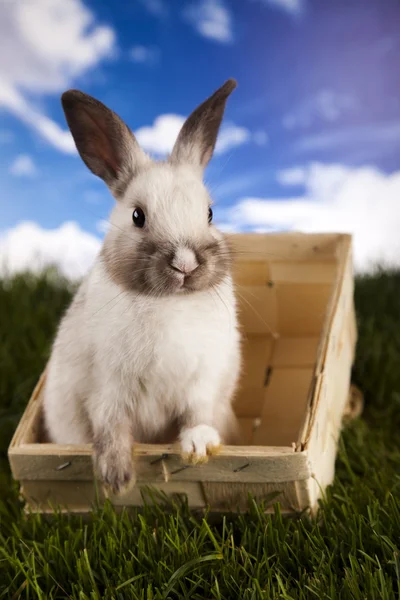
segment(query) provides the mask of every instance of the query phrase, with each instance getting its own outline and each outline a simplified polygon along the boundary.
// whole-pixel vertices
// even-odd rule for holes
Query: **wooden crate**
[[[241,234],[230,236],[235,255],[234,268],[243,338],[244,369],[234,407],[240,420],[243,446],[227,446],[205,465],[187,466],[181,460],[178,446],[136,444],[135,451],[138,485],[124,496],[111,498],[115,506],[142,505],[142,487],[153,486],[167,494],[186,494],[193,509],[210,505],[212,509],[228,511],[246,507],[249,493],[261,500],[276,492],[283,512],[295,512],[308,508],[313,511],[326,486],[333,480],[338,437],[349,396],[350,376],[356,340],[356,330],[353,297],[353,278],[350,236],[339,234],[287,234]],[[90,445],[78,446],[40,443],[42,388],[45,377],[44,373],[31,398],[10,445],[9,458],[14,478],[20,482],[27,509],[42,512],[52,511],[51,506],[59,505],[72,512],[88,512],[95,501],[103,500],[102,492],[94,481]]]

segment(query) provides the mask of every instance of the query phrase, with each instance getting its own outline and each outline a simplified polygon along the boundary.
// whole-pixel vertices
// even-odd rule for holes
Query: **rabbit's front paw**
[[[111,493],[117,495],[124,493],[134,485],[135,481],[133,465],[132,452],[127,450],[123,451],[110,448],[95,453],[94,461],[96,470],[105,487],[105,492],[107,496]]]
[[[191,428],[183,430],[180,435],[181,448],[183,459],[192,464],[204,463],[208,461],[208,456],[213,455],[218,453],[220,448],[221,442],[220,436],[216,429],[207,425],[199,425]]]

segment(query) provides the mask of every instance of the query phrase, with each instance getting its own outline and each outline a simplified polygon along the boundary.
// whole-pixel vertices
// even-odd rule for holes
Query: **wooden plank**
[[[305,410],[307,405],[314,370],[310,368],[286,368],[273,370],[266,394],[263,410],[261,416],[261,422],[254,435],[254,443],[259,445],[264,444],[283,445],[287,446],[296,443]]]
[[[191,508],[200,508],[205,507],[206,502],[202,486],[200,482],[178,481],[171,481],[169,482],[161,482],[154,486],[142,485],[140,483],[126,493],[117,497],[111,495],[110,500],[114,506],[144,506],[144,499],[148,502],[152,502],[152,492],[154,495],[154,500],[157,501],[157,491],[170,496],[186,496],[188,503]],[[148,487],[151,493],[148,493]],[[145,498],[142,497],[144,493]]]
[[[337,233],[327,234],[307,234],[295,232],[287,232],[289,233],[267,234],[233,234],[226,236],[233,250],[236,260],[240,258],[243,260],[259,260],[265,257],[269,260],[297,260],[295,261],[330,259],[336,257],[337,246],[345,237],[351,237],[346,234]]]
[[[224,447],[219,455],[211,457],[206,465],[188,465],[183,462],[179,454],[170,446],[148,446],[144,451],[143,446],[135,451],[137,480],[144,483],[167,481],[210,481],[279,482],[306,478],[310,475],[306,454],[293,452],[292,448],[280,448],[274,449],[254,446]],[[51,480],[92,481],[93,473],[90,447],[85,453],[73,446],[64,447],[64,451],[60,452],[62,446],[33,444],[19,447],[13,451],[11,464],[14,478],[18,480]],[[40,446],[53,446],[44,452]]]
[[[337,261],[333,258],[324,262],[308,261],[301,262],[297,261],[274,261],[270,263],[270,277],[273,283],[299,283],[303,284],[316,283],[325,283],[332,284],[334,283],[337,270]]]
[[[97,504],[104,503],[105,497],[101,486],[96,486],[95,482],[85,481],[64,481],[50,480],[40,481],[26,480],[21,483],[21,494],[31,506],[41,510],[51,507],[56,508],[60,507],[72,510],[84,506],[90,508]],[[133,488],[120,496],[110,496],[109,500],[115,506],[144,506],[144,499],[150,504],[153,496],[156,501],[160,492],[168,496],[179,495],[186,496],[189,504],[193,508],[204,507],[206,503],[201,484],[196,482],[161,482],[154,486],[138,484]]]
[[[277,297],[275,288],[271,288],[266,286],[246,286],[236,291],[237,295],[239,320],[243,328],[247,335],[256,334],[276,335],[278,322],[277,319]]]
[[[24,513],[26,517],[32,516],[39,514],[46,518],[52,519],[54,512],[51,508],[36,508],[28,503],[26,503],[24,509]],[[60,513],[64,515],[72,514],[80,517],[83,519],[90,520],[92,510],[85,506],[82,506],[71,509],[60,509]],[[212,508],[210,511],[208,507],[204,508],[199,507],[196,512],[202,512],[205,514],[207,510],[207,516],[219,515],[223,512],[226,516],[227,511],[223,509]],[[114,511],[118,514],[131,510],[132,507],[119,506],[115,506]],[[285,509],[281,509],[281,513],[286,517],[296,517],[298,513]],[[274,507],[268,507],[264,512],[264,514],[274,514]]]
[[[315,434],[310,439],[308,447],[310,452],[310,457],[318,456],[322,452],[326,452],[326,447],[328,435],[334,436],[336,442],[338,441],[342,426],[342,420],[344,412],[348,399],[350,385],[352,353],[352,346],[350,340],[349,331],[341,347],[339,357],[334,361],[327,361],[327,366],[321,377],[321,382],[319,398],[319,404],[315,424]]]
[[[245,483],[241,482],[233,483],[205,482],[202,484],[207,503],[213,510],[228,510],[235,511],[239,510],[243,511],[248,509],[248,502],[249,494],[258,501],[269,501],[273,503],[279,503],[282,510],[290,512],[294,512],[304,510],[310,505],[310,491],[311,479],[299,482],[267,483]],[[276,498],[272,499],[273,494],[277,494]]]
[[[233,403],[233,406],[236,414],[239,418],[246,417],[251,418],[249,417],[255,418],[260,417],[264,404],[266,389],[264,388],[239,388]]]
[[[353,362],[355,345],[357,336],[354,311],[354,282],[351,247],[351,237],[347,235],[338,249],[338,275],[331,300],[327,318],[323,328],[315,373],[316,380],[320,379],[320,374],[327,369],[331,361],[335,362],[340,348],[340,338],[344,327],[349,329],[352,342],[353,354],[351,362]],[[310,409],[302,427],[299,438],[302,448],[307,448],[312,437],[316,435],[316,428],[315,423],[318,419],[318,412],[321,401],[324,402],[326,398],[320,399],[321,393],[315,393]],[[351,364],[342,367],[350,376]]]
[[[268,335],[260,335],[256,336],[247,336],[242,342],[242,358],[243,362],[242,373],[240,380],[240,387],[245,388],[263,388],[265,382],[266,372],[271,363],[272,351],[273,351],[274,341],[272,337]]]
[[[342,318],[342,311],[340,310],[341,302],[343,307],[343,297],[349,297],[349,305],[354,304],[353,294],[354,290],[354,280],[352,260],[352,240],[351,236],[344,236],[336,251],[338,263],[338,270],[337,275],[329,305],[321,336],[321,343],[316,371],[317,374],[322,371],[329,345],[331,343],[332,331],[335,327],[335,321]]]
[[[51,506],[55,508],[59,506],[71,509],[84,506],[89,508],[96,504],[96,500],[102,503],[105,498],[101,486],[96,486],[94,481],[48,480],[41,481],[33,480],[21,480],[20,494],[29,504],[37,509],[44,509]]]
[[[239,290],[243,286],[266,286],[270,280],[270,268],[266,258],[263,260],[234,260],[232,270],[233,279],[236,286],[239,286]]]
[[[320,336],[324,321],[327,315],[328,303],[333,291],[333,286],[329,284],[277,284],[278,322],[278,330],[281,336],[293,337]]]
[[[314,367],[317,359],[317,351],[319,342],[319,338],[317,336],[313,337],[301,337],[297,338],[289,337],[283,337],[277,340],[276,341],[271,366],[280,368],[283,367]]]
[[[314,505],[322,492],[333,481],[338,440],[340,435],[342,423],[342,418],[348,397],[356,335],[353,294],[353,287],[354,283],[351,254],[351,248],[345,246],[341,253],[341,276],[337,286],[336,295],[336,302],[332,318],[327,329],[327,336],[322,358],[318,390],[310,421],[304,429],[304,441],[302,448],[308,448],[313,476],[313,484],[311,488],[311,498]]]
[[[9,450],[23,443],[31,443],[36,441],[41,419],[40,408],[42,399],[41,396],[46,376],[46,369],[45,369],[39,379],[35,387],[30,399],[17,427],[9,446]]]
[[[335,472],[335,467],[337,448],[337,443],[334,436],[328,435],[325,439],[324,445],[325,449],[318,454],[314,454],[311,466],[312,470],[312,477],[310,483],[310,502],[311,506],[316,506],[318,500],[322,495],[327,487],[333,483]]]
[[[230,234],[225,236],[232,250],[234,261],[236,264],[240,261],[244,262],[268,260],[267,250],[268,246],[267,236],[263,234],[258,234],[254,235],[250,234]]]
[[[253,436],[256,426],[256,422],[254,418],[239,418],[238,421],[239,425],[240,437],[240,443],[244,445],[251,445],[252,443]]]

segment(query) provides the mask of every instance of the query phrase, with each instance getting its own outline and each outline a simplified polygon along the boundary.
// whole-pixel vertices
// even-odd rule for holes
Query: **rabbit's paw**
[[[135,484],[135,480],[132,455],[132,451],[123,451],[110,448],[96,453],[94,459],[95,469],[104,485],[104,491],[106,496],[113,495],[120,495],[126,492]]]
[[[203,424],[181,431],[180,438],[182,454],[185,461],[194,464],[204,463],[208,461],[208,456],[213,455],[218,453],[220,449],[221,441],[219,433],[213,427]]]

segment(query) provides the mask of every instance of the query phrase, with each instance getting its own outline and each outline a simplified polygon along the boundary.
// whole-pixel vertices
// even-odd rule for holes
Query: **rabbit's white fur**
[[[146,294],[118,285],[100,254],[92,269],[83,282],[60,325],[49,362],[44,394],[45,423],[50,440],[59,444],[94,443],[95,464],[101,478],[117,492],[133,480],[132,447],[134,442],[166,441],[171,424],[176,420],[183,454],[202,461],[223,442],[235,442],[236,423],[231,404],[240,369],[240,343],[233,286],[228,270],[215,286],[189,293]],[[190,164],[150,163],[141,153],[142,168],[127,186],[110,217],[111,226],[104,243],[104,248],[112,248],[119,244],[135,245],[137,241],[132,223],[132,208],[139,201],[145,205],[153,236],[171,241],[179,249],[187,238],[200,243],[202,239],[223,240],[222,236],[207,220],[206,216],[210,200],[198,168]],[[137,161],[137,149],[133,149],[130,162]]]
[[[52,441],[61,444],[89,443],[106,429],[111,433],[99,466],[105,480],[113,479],[107,469],[129,469],[131,449],[131,429],[137,442],[147,442],[158,438],[174,417],[185,415],[186,424],[181,433],[182,449],[185,454],[194,454],[200,459],[206,456],[207,446],[218,446],[221,440],[231,440],[235,426],[231,403],[239,372],[240,357],[235,298],[230,274],[214,289],[188,294],[174,295],[157,298],[123,290],[113,282],[99,258],[82,285],[60,326],[49,364],[44,400],[45,418]],[[141,185],[150,187],[151,202],[159,224],[167,223],[169,237],[192,229],[191,234],[196,235],[196,212],[207,209],[207,195],[202,185],[189,168],[180,167],[178,172],[167,165],[159,165],[135,180],[135,193],[142,192]],[[111,216],[110,239],[123,225],[130,207],[118,202]],[[186,197],[175,203],[177,188],[183,193],[182,187],[177,184],[176,176],[187,188]]]

